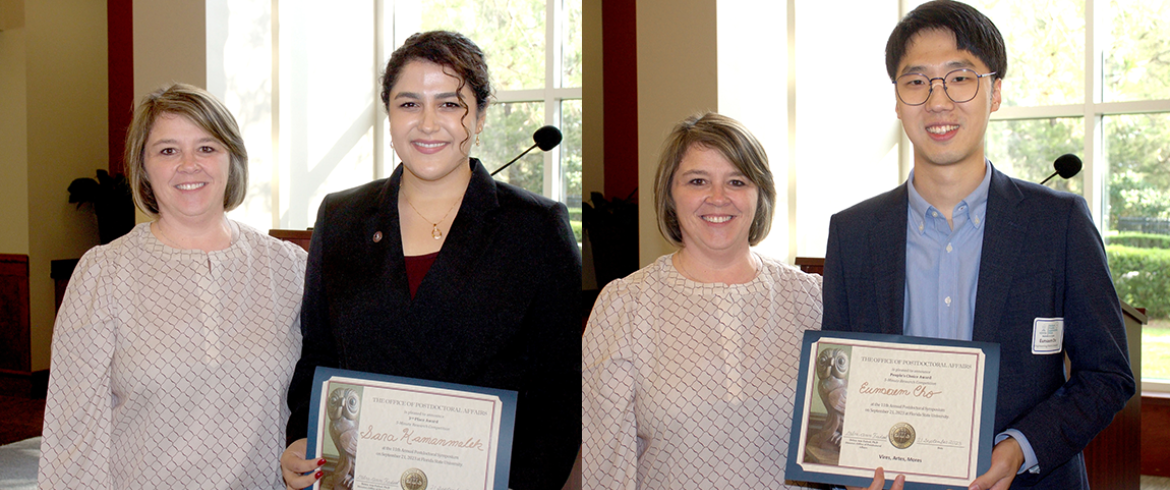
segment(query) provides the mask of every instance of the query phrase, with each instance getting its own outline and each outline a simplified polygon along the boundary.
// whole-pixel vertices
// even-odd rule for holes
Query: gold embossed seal
[[[428,480],[426,474],[421,470],[417,468],[409,468],[400,476],[400,485],[403,490],[425,490],[428,485]]]
[[[900,422],[893,425],[889,431],[889,439],[892,445],[899,449],[905,449],[914,444],[916,437],[915,429],[909,424],[904,422]]]

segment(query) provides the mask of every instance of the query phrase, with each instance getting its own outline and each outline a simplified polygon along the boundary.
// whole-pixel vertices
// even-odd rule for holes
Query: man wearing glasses
[[[824,330],[857,331],[991,342],[1000,344],[1001,361],[995,422],[996,441],[990,470],[971,483],[970,489],[1040,488],[1045,489],[1089,489],[1081,451],[1134,393],[1121,310],[1106,263],[1103,246],[1083,198],[1011,178],[985,158],[984,143],[990,115],[1000,107],[1002,79],[1007,71],[1004,40],[992,22],[972,7],[950,0],[934,0],[915,9],[896,26],[886,46],[886,61],[900,121],[913,146],[914,167],[906,184],[832,216],[824,272]],[[1067,381],[1064,368],[1066,354],[1071,363]]]

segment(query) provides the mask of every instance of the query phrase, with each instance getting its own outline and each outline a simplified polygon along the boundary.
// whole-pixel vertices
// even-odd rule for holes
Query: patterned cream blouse
[[[583,484],[585,489],[599,489],[794,488],[784,484],[784,471],[803,331],[820,329],[822,308],[820,276],[810,275],[761,256],[762,270],[750,283],[733,285],[697,283],[682,276],[673,266],[669,255],[639,271],[606,286],[592,311],[583,340]]]
[[[57,317],[53,335],[51,365],[39,475],[39,489],[124,489],[167,488],[235,489],[284,488],[279,466],[288,411],[284,395],[301,347],[299,316],[306,259],[304,250],[237,223],[239,234],[228,249],[208,253],[170,248],[159,242],[145,222],[111,244],[90,249],[77,265]]]

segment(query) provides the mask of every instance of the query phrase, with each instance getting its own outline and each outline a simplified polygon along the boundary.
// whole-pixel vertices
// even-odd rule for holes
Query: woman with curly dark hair
[[[289,446],[280,460],[288,488],[305,488],[321,477],[323,460],[305,460],[307,421],[314,368],[324,366],[517,391],[518,398],[509,486],[515,490],[561,488],[569,475],[581,438],[579,375],[580,321],[578,310],[581,279],[580,257],[564,205],[491,178],[480,161],[469,156],[479,139],[492,91],[482,50],[458,33],[435,31],[415,34],[391,55],[382,82],[381,99],[388,114],[392,144],[402,163],[391,177],[327,196],[320,206],[310,249],[303,311],[304,347],[288,394],[292,413],[287,432]]]

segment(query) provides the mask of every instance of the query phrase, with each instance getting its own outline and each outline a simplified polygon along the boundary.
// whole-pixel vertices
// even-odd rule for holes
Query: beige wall
[[[602,2],[584,2],[582,16],[582,45],[583,83],[582,94],[583,100],[582,119],[582,202],[590,203],[592,192],[604,193],[604,103],[602,21]],[[587,242],[583,244],[582,255],[583,276],[582,289],[587,290],[598,289],[592,260],[591,245]]]
[[[186,0],[133,0],[133,36],[134,98],[135,104],[144,96],[170,83],[181,82],[207,89],[207,65],[206,2]],[[140,223],[150,221],[151,217],[136,209],[136,221]],[[182,18],[182,23],[173,21]]]
[[[29,254],[28,150],[27,145],[26,36],[24,27],[0,31],[0,95],[0,141],[0,213],[0,254]]]
[[[639,188],[638,192],[640,265],[645,266],[660,256],[674,251],[658,232],[653,202],[654,175],[662,142],[676,123],[697,111],[718,110],[717,71],[716,0],[637,0],[637,32],[638,92]]]
[[[604,124],[602,16],[602,2],[584,2],[582,16],[583,105],[582,116],[582,198],[588,202],[592,191],[604,193]]]
[[[133,0],[134,47],[134,84],[135,100],[171,82],[183,82],[203,88],[207,88],[207,62],[206,3],[202,1],[178,0]]]
[[[67,185],[77,177],[95,177],[95,170],[108,167],[106,3],[75,0],[42,0],[26,3],[25,37],[27,132],[27,185],[31,323],[31,369],[48,369],[54,309],[54,287],[50,275],[50,260],[76,258],[97,243],[96,218],[91,211],[68,203]]]

